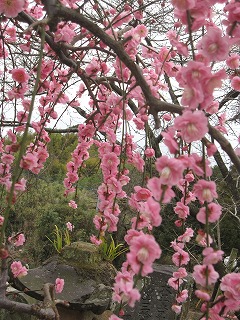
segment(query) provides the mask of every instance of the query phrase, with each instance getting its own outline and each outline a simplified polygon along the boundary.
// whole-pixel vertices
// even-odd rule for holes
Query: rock
[[[108,310],[101,314],[102,315],[97,315],[95,314],[91,311],[81,311],[71,310],[60,308],[58,308],[59,313],[60,317],[61,320],[103,320],[108,320],[112,313],[112,312]]]
[[[98,247],[90,243],[80,241],[78,242],[72,243],[71,245],[67,246],[64,247],[61,253],[62,258],[70,265],[76,266],[78,268],[87,268],[87,269],[91,268],[95,269],[98,265],[99,263],[103,261],[101,254],[99,252]]]
[[[197,320],[201,318],[202,314],[203,313],[197,312],[189,311],[187,315],[187,316],[186,320]]]
[[[141,298],[139,302],[137,302],[134,309],[127,307],[125,311],[125,315],[123,317],[124,320],[175,320],[175,313],[171,309],[171,307],[175,297],[175,293],[173,289],[169,287],[167,283],[168,279],[172,276],[173,271],[175,271],[177,267],[162,265],[154,264],[153,269],[153,273],[149,274],[149,276],[142,281],[142,285],[139,284],[139,288],[141,287]]]
[[[56,295],[57,299],[69,301],[69,308],[66,310],[91,311],[95,314],[102,314],[105,310],[110,309],[112,300],[112,287],[116,273],[116,270],[110,262],[103,261],[96,246],[88,243],[79,242],[65,247],[61,255],[55,256],[49,259],[41,266],[37,268],[29,270],[28,275],[22,278],[21,281],[17,279],[14,280],[14,286],[19,290],[21,290],[32,297],[39,300],[43,300],[43,295],[37,291],[42,289],[44,283],[55,283],[56,278],[63,278],[65,282],[62,293]]]

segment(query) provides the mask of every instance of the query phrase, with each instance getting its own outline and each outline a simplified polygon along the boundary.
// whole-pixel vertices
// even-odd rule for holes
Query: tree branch
[[[235,166],[238,172],[240,173],[240,160],[238,156],[236,154],[229,141],[216,129],[210,125],[209,126],[209,134],[219,143],[221,147],[228,155],[232,162]]]
[[[106,32],[98,26],[98,25],[87,18],[82,14],[76,11],[58,4],[57,4],[50,9],[56,11],[50,13],[52,15],[60,17],[65,21],[70,21],[78,24],[88,30],[106,44],[111,49],[112,49],[119,58],[130,70],[135,78],[137,83],[141,88],[146,100],[146,103],[149,107],[149,113],[153,115],[156,124],[159,124],[158,112],[165,111],[181,114],[184,108],[181,106],[163,101],[153,96],[151,90],[144,77],[140,68],[129,56],[125,51],[122,42],[114,40],[113,38],[106,34]],[[221,145],[222,149],[226,152],[240,174],[240,161],[230,144],[222,135],[222,134],[209,124],[209,134]],[[76,62],[66,56],[61,50],[61,45],[54,43],[53,39],[48,35],[46,35],[46,40],[51,48],[58,54],[61,61],[71,67],[77,68]],[[24,13],[20,13],[24,18],[29,20],[29,16]]]
[[[2,259],[1,269],[0,286],[0,309],[5,309],[10,311],[24,313],[36,316],[41,319],[53,320],[51,319],[57,320],[56,315],[56,311],[54,311],[52,307],[54,303],[49,304],[49,301],[44,301],[49,305],[45,305],[41,306],[37,304],[27,304],[19,302],[9,300],[6,296],[6,285],[8,276],[7,259]]]

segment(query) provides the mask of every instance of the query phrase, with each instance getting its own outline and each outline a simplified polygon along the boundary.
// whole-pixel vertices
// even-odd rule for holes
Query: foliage
[[[100,251],[103,257],[106,261],[112,262],[118,257],[124,253],[129,249],[127,248],[123,248],[124,246],[125,245],[121,243],[119,244],[115,244],[115,242],[112,236],[110,234],[110,242],[108,243],[104,237],[102,240],[102,242],[100,246]]]
[[[27,192],[23,194],[15,205],[14,210],[11,215],[11,224],[9,225],[8,236],[20,230],[25,234],[26,239],[26,243],[23,249],[23,255],[25,260],[33,267],[44,261],[52,255],[54,251],[52,246],[45,236],[46,235],[50,236],[56,225],[63,231],[66,226],[66,224],[69,220],[75,227],[71,240],[75,241],[79,240],[88,241],[94,230],[92,223],[92,219],[95,212],[95,204],[96,198],[92,192],[87,190],[83,190],[79,191],[78,208],[75,210],[69,207],[68,201],[64,195],[64,189],[61,183],[55,182],[46,182],[52,180],[52,176],[45,176],[46,180],[32,178]]]
[[[53,240],[47,236],[46,237],[53,245],[56,251],[60,254],[62,250],[65,245],[70,245],[71,243],[69,231],[66,227],[64,231],[61,231],[56,224],[55,226],[55,230],[52,232],[53,236]]]

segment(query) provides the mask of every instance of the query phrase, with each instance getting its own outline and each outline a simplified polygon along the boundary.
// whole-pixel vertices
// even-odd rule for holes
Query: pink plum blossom
[[[174,223],[176,227],[180,228],[183,224],[183,220],[176,220]]]
[[[178,249],[178,251],[177,252],[173,254],[172,259],[173,263],[178,267],[182,266],[183,265],[187,265],[190,260],[189,254],[185,251],[182,249]]]
[[[95,235],[91,235],[90,238],[91,243],[92,243],[98,246],[102,243],[102,240],[97,238]]]
[[[173,311],[177,314],[180,314],[181,312],[182,306],[181,305],[173,304],[175,305],[171,305],[173,306],[171,307]]]
[[[2,226],[4,222],[4,217],[0,215],[0,226]]]
[[[196,3],[196,0],[171,0],[173,6],[177,8],[177,9],[185,12],[186,11],[191,9],[195,7]]]
[[[239,67],[240,63],[240,56],[237,54],[233,54],[227,58],[226,63],[229,68],[233,69],[237,69]]]
[[[113,314],[113,315],[110,316],[109,320],[122,320],[124,319],[120,318],[117,316]]]
[[[92,76],[96,76],[97,74],[101,69],[99,61],[95,58],[93,58],[91,62],[86,66],[85,71],[87,75]]]
[[[194,266],[193,276],[196,282],[197,283],[204,287],[206,287],[207,283],[209,285],[215,284],[218,278],[219,278],[219,274],[215,271],[212,265],[211,264],[209,265],[198,265]]]
[[[210,27],[212,28],[208,28],[207,33],[198,44],[198,48],[201,48],[202,53],[210,60],[208,61],[221,61],[226,59],[228,55],[229,45],[229,38],[226,36],[222,36],[222,32],[219,28],[215,27]]]
[[[187,272],[185,268],[181,267],[176,270],[178,271],[173,272],[173,277],[174,277],[178,279],[187,277]]]
[[[152,267],[152,263],[153,263],[155,259],[159,259],[161,255],[161,250],[159,246],[156,242],[153,236],[146,234],[141,234],[137,237],[134,237],[131,241],[130,247],[130,251],[127,255],[127,260],[134,272],[137,274],[140,272],[142,276],[145,276],[153,271]]]
[[[186,232],[185,230],[184,234],[180,235],[177,239],[178,241],[185,242],[189,242],[193,236],[194,234],[194,232],[192,228],[186,228]]]
[[[72,232],[74,228],[74,226],[71,222],[67,222],[66,225],[67,229]]]
[[[184,243],[180,242],[178,242],[175,240],[171,242],[171,247],[176,251],[182,250],[184,247]]]
[[[232,299],[238,301],[240,301],[240,273],[229,273],[222,278],[220,286],[221,290],[224,292],[224,296],[228,299]]]
[[[160,180],[163,185],[170,185],[168,186],[176,185],[182,177],[183,170],[184,168],[182,163],[180,160],[173,158],[169,158],[166,156],[162,156],[156,160],[156,168],[159,173],[160,173]]]
[[[177,117],[174,122],[174,125],[175,129],[180,131],[181,135],[182,138],[188,143],[202,139],[208,131],[208,122],[206,117],[202,111],[185,111],[182,116]]]
[[[148,189],[152,192],[152,196],[153,196],[155,200],[159,201],[160,200],[164,203],[168,203],[175,195],[174,191],[172,190],[170,186],[162,185],[162,182],[160,178],[154,177],[150,179],[149,180],[147,184]]]
[[[140,210],[148,219],[150,224],[153,226],[157,227],[158,226],[162,223],[162,217],[160,216],[160,212],[161,208],[159,203],[157,202],[151,197],[152,198],[148,198],[148,199],[144,204],[143,212]]]
[[[28,270],[27,269],[24,265],[23,267],[22,264],[20,261],[16,261],[12,262],[11,266],[10,266],[12,274],[13,274],[14,278],[20,278],[26,275],[27,275]]]
[[[25,4],[25,0],[0,0],[0,14],[2,13],[7,17],[9,18],[13,18],[17,16],[24,8]]]
[[[179,147],[177,142],[175,138],[175,131],[172,127],[165,132],[163,132],[161,133],[164,139],[163,141],[164,143],[168,148],[170,153],[174,154],[178,151]]]
[[[208,143],[210,144],[207,144],[207,154],[209,157],[214,155],[216,153],[217,149],[216,145],[212,143]]]
[[[114,301],[126,303],[127,302],[129,306],[134,307],[136,301],[140,300],[140,294],[137,288],[134,288],[133,274],[126,270],[122,272],[118,272],[115,278],[115,280],[113,298]]]
[[[16,246],[21,246],[23,245],[25,241],[25,237],[24,234],[20,233],[22,234],[15,235],[17,236],[10,237],[9,236],[8,241]]]
[[[28,81],[29,77],[29,75],[24,68],[19,68],[17,69],[12,69],[11,72],[13,80],[18,82],[20,83],[24,83]]]
[[[200,208],[200,209],[196,216],[197,220],[204,224],[206,224],[207,218],[208,220],[208,222],[213,223],[219,220],[220,217],[222,213],[220,205],[212,202],[213,203],[208,204],[207,208],[205,207]]]
[[[63,289],[64,285],[64,279],[58,278],[55,280],[55,289],[56,293],[61,293]]]
[[[222,260],[222,257],[224,253],[222,250],[214,250],[212,247],[208,247],[204,249],[202,253],[203,253],[204,258],[202,263],[206,265],[215,264]]]
[[[23,245],[25,241],[25,237],[24,234],[20,233],[22,234],[18,234],[14,242],[14,245],[17,246],[22,246]]]
[[[186,219],[189,214],[189,207],[185,205],[181,202],[177,202],[176,206],[174,208],[174,212],[177,214],[180,219]]]
[[[54,38],[56,42],[65,42],[70,43],[76,34],[75,30],[74,32],[75,24],[69,23],[59,23],[57,27],[57,29],[54,35]]]
[[[195,295],[200,299],[204,301],[209,301],[211,297],[210,296],[208,292],[201,290],[195,290]]]
[[[215,182],[201,179],[194,185],[193,191],[196,197],[202,202],[206,201],[207,202],[212,202],[214,198],[217,198],[218,196],[216,190],[216,186]]]
[[[138,231],[134,229],[130,229],[129,231],[128,229],[126,236],[125,234],[124,240],[128,243],[126,244],[130,245],[132,240],[134,237],[138,237],[140,235],[145,234],[141,231]]]
[[[238,76],[236,76],[232,78],[231,83],[232,86],[234,90],[239,91],[240,91],[240,77]]]
[[[178,303],[182,303],[186,301],[188,297],[188,291],[189,290],[185,289],[181,291],[177,294],[176,300]]]
[[[135,195],[135,199],[138,201],[146,201],[150,196],[151,198],[151,193],[148,189],[137,186],[135,186],[134,189],[136,193]]]
[[[168,113],[163,115],[163,119],[166,121],[170,121],[172,118],[171,114]]]
[[[143,172],[144,168],[144,163],[145,165],[144,161],[141,156],[139,152],[135,152],[134,154],[133,152],[131,159],[128,160],[129,163],[134,165],[137,169],[139,172]]]
[[[180,286],[183,282],[183,280],[179,278],[176,278],[172,277],[168,279],[168,285],[174,289],[174,290],[178,290]]]
[[[155,153],[154,149],[150,148],[146,148],[145,152],[144,150],[144,154],[145,154],[147,158],[151,158],[155,156]]]
[[[23,155],[20,165],[23,169],[33,171],[38,165],[38,160],[37,155],[29,152],[24,156]]]
[[[135,28],[134,29],[134,33],[133,31],[134,36],[138,35],[141,38],[145,38],[147,35],[148,31],[145,25],[141,24],[139,25]]]
[[[198,233],[196,238],[196,242],[201,246],[206,247],[207,245],[207,235],[204,231],[200,229],[199,231],[198,229]],[[213,241],[210,235],[208,235],[208,241],[210,245]]]
[[[195,179],[193,174],[191,173],[193,172],[188,172],[185,176],[185,180],[188,182],[193,182],[194,180]]]
[[[68,202],[69,207],[70,207],[74,209],[75,209],[77,208],[77,204],[74,200],[70,200],[69,204]]]

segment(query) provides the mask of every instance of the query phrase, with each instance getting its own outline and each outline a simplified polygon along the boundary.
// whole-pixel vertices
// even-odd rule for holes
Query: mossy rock
[[[14,287],[24,292],[37,300],[43,300],[42,293],[34,290],[41,290],[44,283],[55,283],[56,278],[63,278],[65,282],[63,290],[57,297],[62,300],[68,301],[70,305],[69,309],[73,309],[81,311],[90,310],[97,314],[101,314],[106,310],[110,308],[112,301],[112,287],[116,274],[116,270],[112,264],[106,261],[102,260],[97,247],[88,243],[78,242],[66,247],[65,247],[61,255],[54,256],[44,262],[42,266],[29,270],[27,275],[19,280],[14,278]]]
[[[64,247],[61,253],[61,257],[65,260],[68,265],[71,265],[78,268],[89,268],[93,269],[97,267],[103,260],[98,248],[98,247],[93,244],[80,241],[79,242],[75,242],[68,246]]]
[[[197,320],[201,318],[202,314],[202,313],[194,311],[189,311],[187,315],[187,318],[183,319],[186,320]]]

